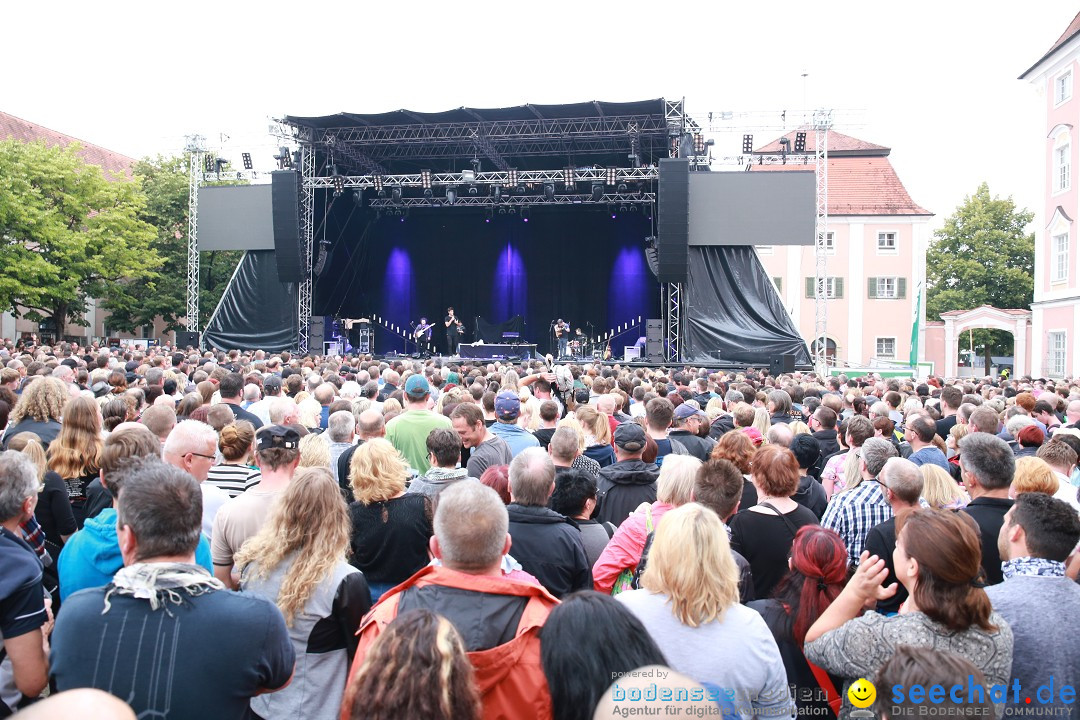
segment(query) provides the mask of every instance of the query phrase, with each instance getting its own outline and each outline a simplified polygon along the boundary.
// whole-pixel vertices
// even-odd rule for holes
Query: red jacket
[[[552,718],[551,700],[541,662],[539,631],[551,611],[560,602],[540,586],[498,577],[467,574],[439,566],[428,566],[419,571],[405,582],[388,591],[364,619],[358,631],[359,642],[342,706],[341,720],[351,718],[353,699],[352,682],[369,648],[382,631],[397,615],[402,592],[410,588],[436,585],[500,595],[529,597],[513,640],[488,650],[469,652],[468,656],[473,666],[483,705],[484,720]]]

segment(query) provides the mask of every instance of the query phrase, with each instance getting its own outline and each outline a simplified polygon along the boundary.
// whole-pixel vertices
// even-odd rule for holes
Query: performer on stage
[[[444,319],[444,324],[446,328],[446,337],[448,354],[452,356],[457,354],[459,345],[461,338],[465,331],[464,325],[459,318],[455,316],[455,312],[453,307],[447,308],[447,315]]]
[[[573,357],[581,359],[586,353],[587,339],[581,328],[576,328],[574,334],[571,344],[572,352]]]
[[[569,323],[560,318],[554,324],[554,329],[558,347],[558,356],[560,359],[566,357],[568,353],[569,334],[571,329]]]
[[[421,317],[413,331],[413,338],[416,343],[418,352],[429,354],[431,353],[431,345],[433,324],[428,322],[427,317]]]

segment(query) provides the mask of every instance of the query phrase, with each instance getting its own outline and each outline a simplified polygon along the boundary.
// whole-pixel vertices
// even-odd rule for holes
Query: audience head
[[[375,438],[358,446],[351,459],[349,469],[349,480],[356,500],[364,504],[389,500],[404,492],[408,475],[408,467],[405,461],[390,442],[381,438]]]
[[[580,470],[570,470],[557,478],[554,491],[550,499],[550,508],[556,512],[571,518],[589,519],[596,506],[597,492],[596,482],[587,472]]]
[[[1075,509],[1067,503],[1041,492],[1028,492],[1017,496],[1013,505],[1007,512],[997,540],[999,553],[1003,561],[1024,557],[1033,557],[1064,563],[1080,540],[1080,520]]]
[[[795,455],[787,448],[774,445],[765,445],[758,449],[753,458],[752,473],[752,480],[760,495],[776,498],[788,498],[797,491],[801,474]]]
[[[939,686],[945,689],[943,700],[930,706],[943,715],[953,717],[994,717],[995,711],[990,692],[975,694],[970,700],[966,691],[960,694],[962,701],[955,701],[949,690],[956,686],[966,689],[971,686],[987,688],[991,685],[981,670],[964,657],[944,650],[902,644],[897,646],[887,662],[880,667],[873,682],[877,688],[901,687],[907,689],[917,686],[929,689]],[[925,701],[914,702],[911,694],[905,694],[904,703],[896,704],[891,698],[892,692],[878,692],[875,708],[884,720],[898,720],[916,717],[928,709]]]
[[[555,468],[549,455],[539,448],[526,448],[514,458],[509,467],[509,483],[512,502],[528,506],[546,506],[554,488]]]
[[[497,465],[486,468],[479,479],[482,484],[494,490],[506,506],[511,502],[509,478],[509,465]]]
[[[799,529],[792,543],[789,561],[789,570],[776,589],[775,594],[786,610],[795,640],[801,646],[810,627],[841,592],[847,580],[847,552],[842,539],[835,531],[816,525],[808,525]]]
[[[450,569],[471,574],[499,574],[503,555],[509,551],[508,516],[505,504],[494,490],[471,478],[467,478],[450,485],[440,492],[433,520],[434,536],[431,545],[432,554]]]
[[[657,480],[657,501],[675,506],[679,506],[692,502],[695,479],[702,464],[700,460],[690,455],[679,455],[671,454],[666,456]]]
[[[712,510],[725,522],[738,510],[744,487],[744,478],[738,467],[728,460],[712,458],[700,466],[695,477],[693,492],[693,500]]]
[[[155,457],[142,457],[125,462],[114,474],[120,489],[116,503],[117,513],[118,542],[125,565],[154,560],[170,559],[191,562],[200,539],[202,524],[202,494],[197,480],[188,473]]]
[[[1002,491],[1008,488],[1015,472],[1016,459],[1012,450],[1004,440],[986,432],[979,431],[968,434],[960,442],[960,455],[961,475],[969,491]]]
[[[112,497],[115,504],[120,492],[124,474],[118,472],[124,465],[134,459],[151,457],[160,458],[162,451],[161,442],[146,427],[139,425],[130,425],[119,429],[111,434],[105,441],[101,457],[101,481]]]
[[[431,465],[441,468],[455,468],[460,459],[462,445],[460,437],[454,430],[446,428],[437,428],[430,431],[426,440],[426,445]]]
[[[37,504],[38,494],[42,488],[37,470],[29,457],[19,452],[9,450],[0,453],[0,523],[20,523],[32,517]]]

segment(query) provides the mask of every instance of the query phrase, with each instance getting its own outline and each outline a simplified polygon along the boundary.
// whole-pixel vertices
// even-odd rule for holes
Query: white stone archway
[[[1028,350],[1027,343],[1031,325],[1032,311],[1020,309],[998,309],[985,304],[974,309],[963,311],[952,311],[940,314],[945,327],[945,365],[943,369],[945,377],[955,377],[958,373],[958,358],[957,343],[960,333],[969,329],[994,329],[1009,332],[1014,336],[1014,366],[1012,376],[1018,377],[1028,373]]]

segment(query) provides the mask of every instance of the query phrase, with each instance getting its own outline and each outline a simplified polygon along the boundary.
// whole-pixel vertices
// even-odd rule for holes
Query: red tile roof
[[[831,149],[828,164],[828,213],[832,216],[886,215],[891,216],[929,216],[934,214],[915,203],[912,199],[887,158],[883,156],[832,156]],[[800,171],[813,170],[813,165],[798,164],[782,165],[754,165],[752,171]]]
[[[1045,60],[1080,32],[1080,13],[1078,13],[1064,32],[1043,56],[1017,79],[1023,79]]]
[[[890,148],[871,143],[831,130],[828,135],[828,151],[830,155],[842,156],[846,155],[857,156],[888,156]],[[789,152],[794,152],[795,141],[797,132],[806,132],[806,152],[812,153],[816,151],[816,132],[804,128],[791,131],[783,136],[790,140]],[[779,154],[781,150],[780,138],[754,151],[757,154]]]
[[[49,146],[66,146],[72,143],[77,143],[82,147],[78,154],[87,163],[99,166],[106,171],[106,175],[122,174],[130,178],[134,159],[101,147],[35,124],[12,115],[0,112],[0,139],[14,139],[24,142],[44,141]]]

